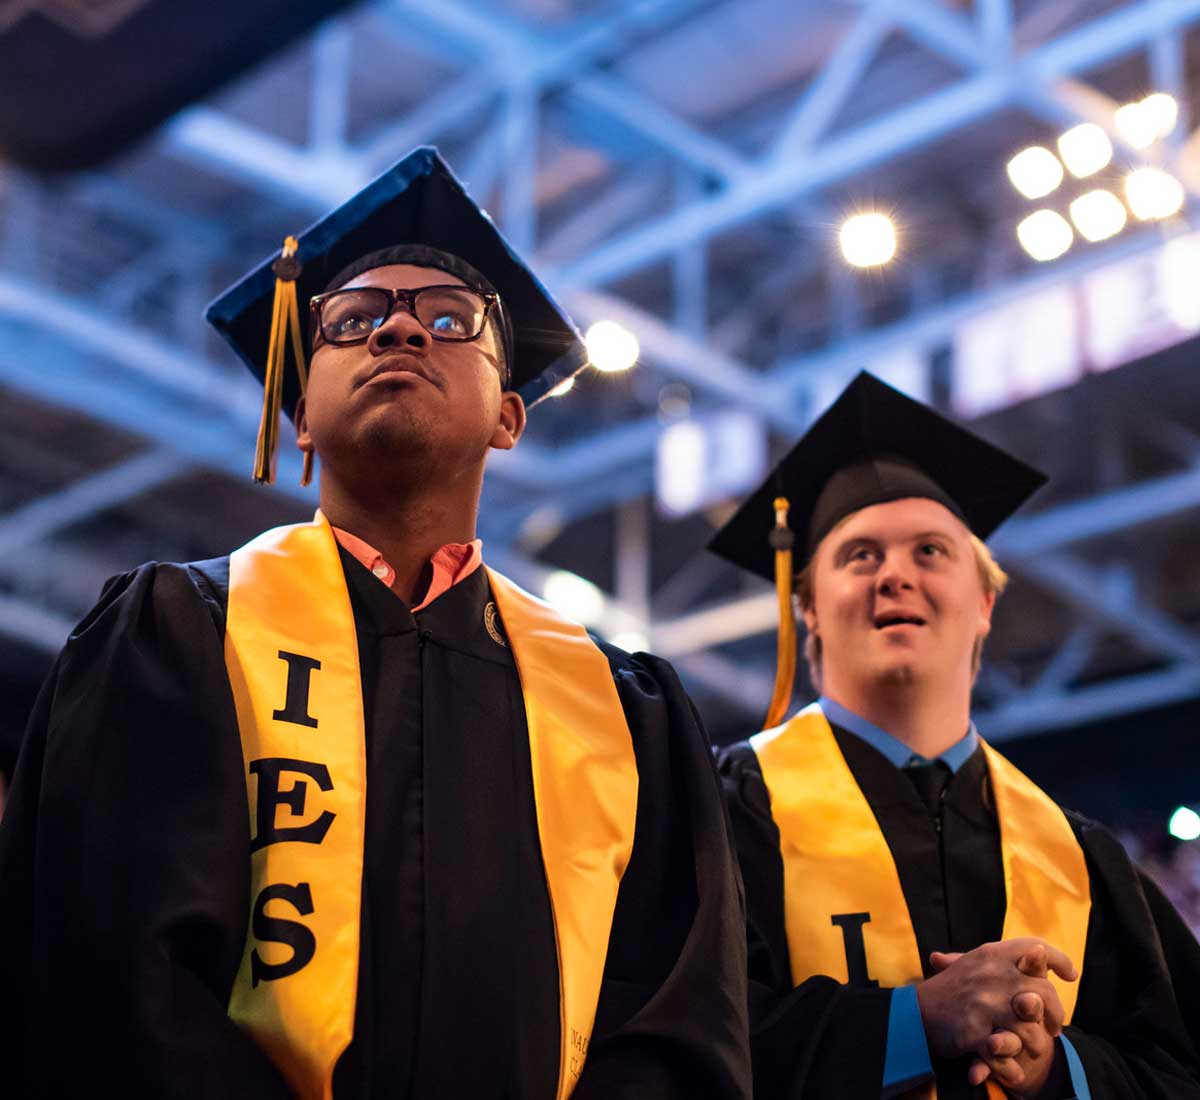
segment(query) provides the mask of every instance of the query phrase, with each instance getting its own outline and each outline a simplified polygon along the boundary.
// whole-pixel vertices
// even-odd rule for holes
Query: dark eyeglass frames
[[[481,335],[498,300],[496,294],[458,285],[433,285],[414,289],[360,288],[343,289],[315,296],[309,300],[314,326],[328,344],[349,345],[364,342],[402,305],[435,340],[453,342],[473,341]]]

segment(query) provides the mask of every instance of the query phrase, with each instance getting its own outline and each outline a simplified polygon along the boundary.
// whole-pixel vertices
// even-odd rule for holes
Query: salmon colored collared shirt
[[[415,613],[422,610],[455,585],[470,576],[482,563],[482,541],[478,539],[466,544],[450,543],[441,547],[430,560],[432,575],[429,586],[423,599],[410,610]],[[348,531],[333,526],[333,532],[339,544],[390,589],[395,579],[395,571],[375,548]]]

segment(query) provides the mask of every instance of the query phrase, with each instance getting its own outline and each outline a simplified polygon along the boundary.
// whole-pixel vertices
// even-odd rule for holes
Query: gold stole
[[[814,703],[780,726],[750,738],[769,792],[772,816],[779,830],[785,893],[785,922],[793,982],[821,973],[848,982],[847,931],[834,917],[870,915],[861,926],[868,975],[883,987],[895,988],[922,980],[923,968],[908,908],[887,842],[839,747],[820,706]],[[1007,905],[1001,938],[1036,936],[1064,950],[1081,971],[1091,904],[1085,858],[1061,809],[1007,760],[983,742],[999,821]],[[1079,983],[1066,983],[1050,974],[1070,1021]],[[989,1096],[1004,1096],[990,1081]]]
[[[363,707],[355,625],[335,540],[327,520],[318,512],[314,522],[269,530],[231,555],[225,653],[246,764],[251,837],[251,920],[245,951],[228,1012],[264,1048],[302,1100],[330,1100],[334,1066],[353,1036],[358,967],[366,786]],[[569,1098],[583,1066],[594,1021],[619,884],[632,852],[639,782],[631,737],[607,661],[582,629],[492,570],[487,571],[513,653],[525,701],[538,828],[554,923],[560,983],[561,1042],[557,1100]]]

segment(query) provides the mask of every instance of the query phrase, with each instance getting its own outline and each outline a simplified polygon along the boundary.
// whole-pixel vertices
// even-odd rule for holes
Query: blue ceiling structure
[[[669,428],[736,411],[759,429],[769,454],[780,453],[857,370],[865,367],[965,418],[1054,475],[1053,487],[994,540],[1014,579],[986,653],[979,700],[992,738],[1017,738],[1200,697],[1200,581],[1187,566],[1200,551],[1200,382],[1193,381],[1200,318],[1185,300],[1200,282],[1200,250],[1192,233],[1200,189],[1200,135],[1191,118],[1200,92],[1200,0],[497,0],[378,0],[346,8],[219,85],[94,165],[45,176],[11,154],[0,168],[0,631],[24,654],[53,653],[109,575],[146,559],[219,554],[268,524],[300,518],[316,504],[285,445],[274,490],[247,484],[260,401],[254,384],[201,323],[202,305],[236,276],[419,143],[435,143],[582,325],[612,318],[638,335],[642,361],[626,375],[586,372],[572,392],[538,407],[522,445],[490,464],[481,529],[492,562],[535,590],[565,567],[601,589],[593,626],[613,636],[639,635],[675,663],[724,733],[750,729],[770,699],[775,597],[704,553],[703,544],[731,507],[718,499],[679,516],[655,504],[655,472]],[[1188,191],[1182,213],[1037,265],[1019,248],[1013,227],[1031,208],[1004,176],[1009,156],[1081,122],[1098,122],[1116,149],[1109,176],[1145,163],[1174,172]],[[0,51],[41,19],[103,56],[105,40],[165,3],[26,0],[4,8]],[[837,252],[837,228],[849,212],[888,209],[900,227],[901,256],[885,270],[853,271]],[[1156,90],[1172,94],[1181,112],[1174,132],[1148,149],[1133,149],[1113,123],[1116,106]]]

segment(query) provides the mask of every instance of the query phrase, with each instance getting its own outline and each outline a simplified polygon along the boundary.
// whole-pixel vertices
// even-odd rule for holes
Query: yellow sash
[[[770,796],[772,817],[779,828],[785,892],[785,922],[793,982],[821,973],[845,983],[849,977],[846,923],[834,924],[837,917],[855,916],[865,950],[867,975],[883,987],[898,987],[922,980],[922,963],[899,876],[883,833],[838,746],[830,726],[819,706],[814,703],[780,726],[751,738]],[[1060,948],[1082,969],[1090,906],[1089,878],[1083,854],[1061,809],[1009,762],[984,743],[997,810],[1007,900],[1002,938],[1037,936]],[[1079,983],[1066,983],[1051,975],[1070,1021]]]
[[[245,759],[252,845],[252,911],[246,949],[229,1005],[230,1017],[253,1034],[303,1100],[330,1100],[334,1066],[353,1035],[358,962],[366,787],[361,681],[353,615],[332,530],[319,511],[313,523],[269,530],[231,555],[225,653]],[[527,718],[537,819],[555,929],[560,985],[561,1039],[558,1100],[569,1098],[583,1066],[594,1020],[619,884],[632,852],[639,782],[632,741],[607,660],[582,629],[498,574],[487,571],[522,683]]]

